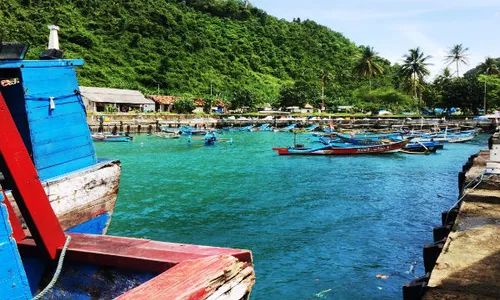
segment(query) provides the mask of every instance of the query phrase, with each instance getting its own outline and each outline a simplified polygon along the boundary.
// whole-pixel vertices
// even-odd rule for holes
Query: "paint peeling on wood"
[[[121,166],[119,161],[103,161],[94,166],[70,173],[68,175],[57,177],[42,183],[44,189],[47,194],[52,207],[64,230],[69,229],[107,212],[111,218],[117,197],[121,170]],[[16,214],[23,223],[22,217],[16,203],[9,193],[9,199]],[[107,226],[102,233],[105,234]]]
[[[212,256],[183,262],[136,288],[115,299],[124,300],[132,299],[136,300],[157,299],[212,299],[245,299],[249,294],[254,283],[255,278],[254,269],[249,264],[238,261],[235,257],[223,255],[224,256]]]

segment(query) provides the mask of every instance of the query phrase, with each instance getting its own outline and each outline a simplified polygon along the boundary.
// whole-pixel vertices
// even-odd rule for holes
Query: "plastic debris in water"
[[[332,291],[332,289],[329,289],[322,291],[314,295],[314,297],[319,298],[325,298],[326,296],[325,294]]]
[[[379,274],[377,274],[376,277],[382,279],[388,279],[389,277],[389,275]]]

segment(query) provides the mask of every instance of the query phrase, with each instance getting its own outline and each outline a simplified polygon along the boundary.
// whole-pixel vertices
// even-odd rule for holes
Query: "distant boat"
[[[280,129],[276,129],[273,131],[278,132],[291,132],[295,127],[296,129],[297,124],[294,123],[294,124],[289,125]]]
[[[443,149],[443,143],[434,141],[428,141],[426,142],[412,142],[408,143],[405,147],[403,147],[401,152],[412,154],[421,153],[426,154],[430,153],[435,152],[439,149]]]
[[[286,148],[273,148],[273,150],[277,151],[279,155],[349,155],[368,154],[389,153],[393,153],[397,152],[405,146],[410,140],[401,140],[403,141],[394,142],[378,145],[361,146],[343,143],[331,143],[317,147],[311,148],[305,147],[302,145],[298,145]]]
[[[179,131],[177,132],[159,132],[154,134],[155,136],[166,139],[178,139],[180,138],[182,133]]]
[[[105,142],[129,142],[133,140],[133,137],[125,135],[119,134],[105,134],[97,133],[91,135],[92,139],[92,140],[96,141]]]

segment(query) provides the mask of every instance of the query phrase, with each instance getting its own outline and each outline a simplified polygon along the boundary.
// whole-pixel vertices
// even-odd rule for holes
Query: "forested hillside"
[[[1,0],[0,5],[0,36],[2,40],[26,42],[30,44],[29,58],[37,58],[46,46],[48,37],[47,25],[54,24],[60,26],[60,42],[66,58],[85,58],[86,64],[79,71],[81,85],[137,89],[155,94],[159,84],[161,94],[178,95],[189,94],[194,96],[207,97],[211,94],[240,105],[258,106],[263,103],[276,103],[279,99],[279,88],[299,86],[304,95],[300,101],[319,105],[320,101],[322,72],[325,72],[325,90],[327,106],[337,105],[351,102],[353,90],[368,82],[353,75],[352,69],[361,49],[342,35],[312,21],[299,19],[289,22],[270,16],[261,10],[238,0],[177,1],[171,0],[66,0],[53,1],[42,0]],[[373,82],[374,86],[390,83],[392,74],[388,60],[378,59],[387,72]]]

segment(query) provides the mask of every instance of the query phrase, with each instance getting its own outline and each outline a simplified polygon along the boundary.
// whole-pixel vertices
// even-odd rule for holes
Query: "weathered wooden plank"
[[[121,169],[119,161],[104,161],[94,166],[90,167],[55,178],[42,183],[45,191],[48,196],[50,203],[64,230],[71,228],[103,213],[108,212],[111,216],[117,196]],[[9,194],[9,199],[18,217],[22,220],[19,210],[11,194]]]
[[[255,280],[255,276],[253,267],[248,266],[240,272],[221,286],[211,295],[206,300],[227,299],[240,299],[251,292],[251,288],[254,284]]]
[[[115,299],[124,300],[133,299],[137,300],[156,299],[206,299],[215,292],[218,288],[226,283],[228,279],[235,277],[246,268],[246,264],[238,261],[236,258],[229,256],[213,256],[209,257],[183,262],[147,282]],[[252,289],[250,284],[246,290]],[[231,299],[241,299],[245,294],[238,298]],[[253,268],[250,273],[253,274]],[[251,280],[247,282],[251,284]]]
[[[100,265],[147,271],[162,272],[183,261],[218,255],[230,255],[245,263],[251,263],[252,259],[251,251],[245,250],[183,244],[179,244],[154,241],[142,239],[85,234],[71,234],[72,238],[66,257],[71,260]],[[28,239],[19,242],[19,247],[23,254],[37,255],[37,251],[33,241]]]

